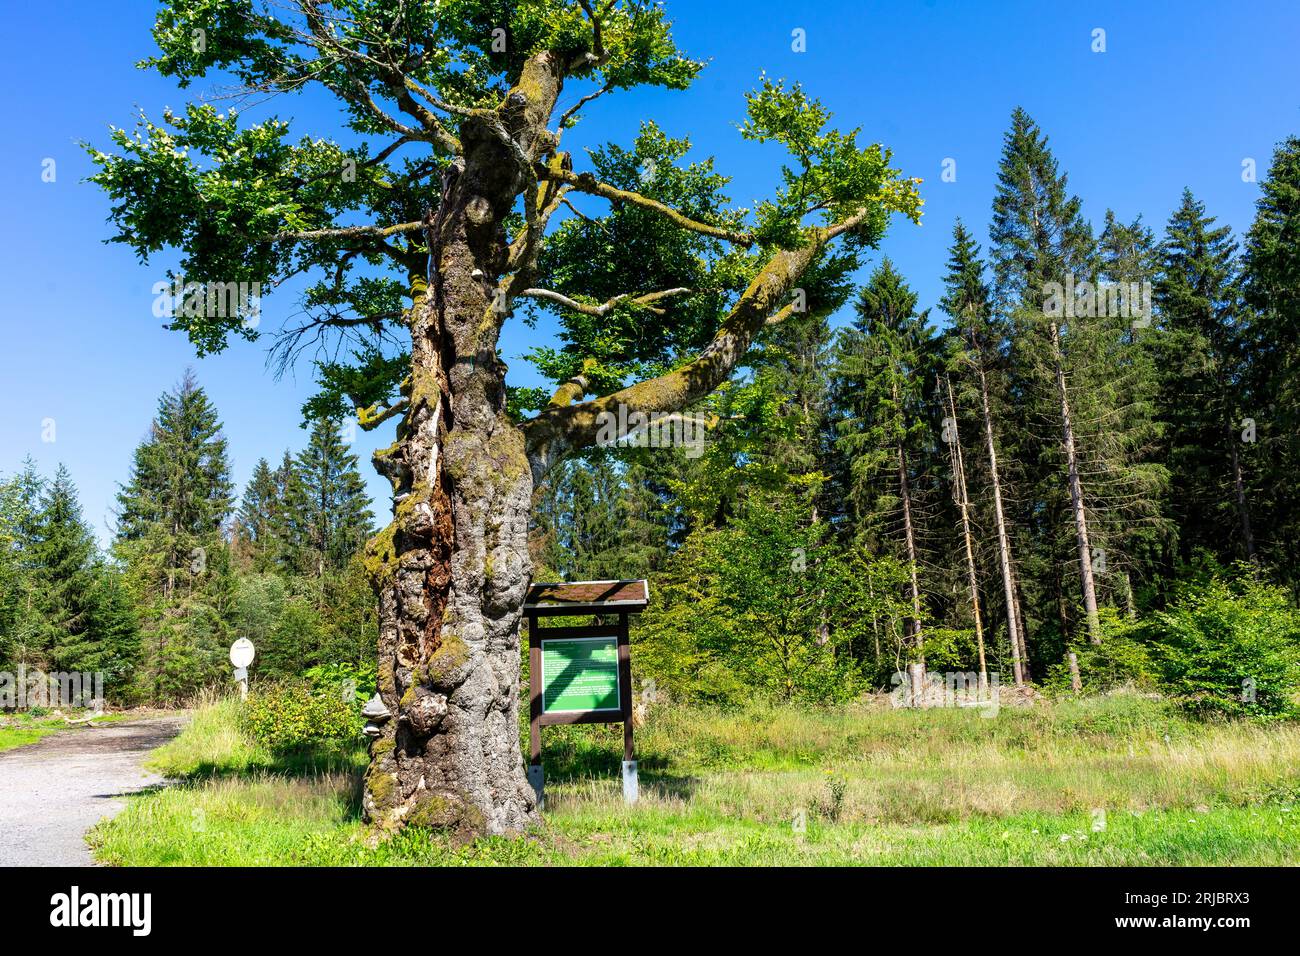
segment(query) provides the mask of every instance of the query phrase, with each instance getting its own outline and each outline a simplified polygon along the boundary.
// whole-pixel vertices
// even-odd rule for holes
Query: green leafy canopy
[[[113,242],[126,244],[145,262],[167,249],[181,252],[175,277],[198,283],[257,283],[259,297],[292,282],[303,283],[301,324],[287,323],[275,344],[281,370],[312,349],[322,391],[304,408],[308,419],[388,402],[401,384],[410,349],[404,335],[414,284],[426,274],[428,252],[421,223],[439,201],[441,177],[461,149],[466,124],[508,115],[510,93],[528,82],[526,65],[538,56],[558,57],[583,98],[552,122],[557,144],[587,98],[640,85],[684,90],[704,66],[678,51],[664,5],[636,0],[424,0],[300,0],[287,4],[249,0],[164,0],[152,31],[160,51],[139,64],[187,87],[199,79],[234,78],[243,112],[194,101],[155,120],[142,114],[134,129],[111,128],[108,148],[86,147],[97,168],[90,178],[110,196]],[[893,212],[919,219],[921,203],[915,184],[890,166],[890,151],[829,127],[830,113],[801,89],[765,78],[747,99],[742,138],[782,145],[790,155],[774,198],[750,210],[732,207],[711,159],[687,160],[690,145],[647,121],[632,144],[588,150],[596,178],[745,241],[730,242],[686,228],[641,203],[611,202],[607,210],[564,210],[541,244],[535,280],[580,308],[549,300],[540,306],[560,315],[559,345],[528,357],[557,384],[582,371],[598,393],[676,367],[705,345],[767,257],[808,240],[811,220],[829,226],[862,216],[846,237],[849,251],[878,240]],[[312,87],[323,87],[343,111],[339,129],[294,136],[289,120],[273,115],[247,123],[246,112]],[[232,337],[255,340],[260,330],[243,315],[176,314],[168,327],[185,332],[200,355],[221,351]],[[834,289],[859,263],[851,253],[819,258],[817,283]],[[514,240],[525,230],[530,208],[521,193],[506,223]],[[521,414],[544,403],[544,391],[513,391],[510,406]],[[681,289],[666,300],[634,302],[635,297]]]

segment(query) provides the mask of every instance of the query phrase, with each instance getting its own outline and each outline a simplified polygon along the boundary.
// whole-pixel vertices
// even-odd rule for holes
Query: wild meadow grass
[[[362,746],[285,756],[267,752],[240,731],[237,700],[214,701],[199,709],[182,735],[155,753],[152,764],[179,782],[131,801],[126,811],[92,831],[91,843],[103,863],[127,865],[766,865],[1276,865],[1300,863],[1300,726],[1189,722],[1162,702],[1131,693],[1000,710],[995,718],[964,710],[894,710],[878,699],[840,708],[662,709],[636,732],[642,797],[634,808],[621,802],[621,730],[617,725],[546,728],[547,804],[543,827],[523,839],[492,838],[459,847],[436,835],[414,831],[375,845],[358,816],[359,777],[366,760]]]

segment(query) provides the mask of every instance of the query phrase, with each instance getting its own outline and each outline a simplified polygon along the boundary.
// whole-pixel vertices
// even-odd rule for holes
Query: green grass
[[[34,743],[53,732],[58,728],[40,726],[20,727],[7,726],[0,728],[0,752]]]
[[[1196,724],[1177,715],[1160,702],[1129,694],[1002,711],[992,719],[958,710],[896,711],[877,701],[831,710],[777,707],[743,712],[693,709],[662,710],[638,731],[642,800],[632,809],[622,803],[618,771],[622,731],[617,725],[546,728],[547,808],[544,827],[524,839],[492,838],[457,848],[441,837],[415,830],[374,846],[358,816],[358,781],[366,757],[360,747],[277,758],[238,730],[238,702],[227,700],[201,710],[180,737],[155,753],[152,765],[182,781],[173,787],[132,799],[126,811],[91,832],[97,859],[119,865],[471,865],[475,864],[650,865],[773,864],[964,865],[1296,865],[1300,859],[1300,728],[1294,725]]]

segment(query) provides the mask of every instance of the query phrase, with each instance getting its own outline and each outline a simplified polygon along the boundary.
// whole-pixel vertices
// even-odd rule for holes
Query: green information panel
[[[542,709],[544,713],[578,713],[596,711],[620,711],[621,705],[619,690],[617,638],[593,638],[541,640],[542,675]]]

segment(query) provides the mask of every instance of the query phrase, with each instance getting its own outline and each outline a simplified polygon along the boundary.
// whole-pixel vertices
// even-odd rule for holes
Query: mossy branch
[[[599,181],[589,172],[575,173],[571,170],[548,167],[538,167],[538,178],[561,182],[577,191],[618,202],[623,202],[658,213],[680,227],[700,234],[719,239],[747,248],[755,243],[755,238],[751,233],[732,230],[697,221],[658,201],[635,192],[621,189]]]
[[[709,394],[729,376],[767,321],[787,317],[793,309],[783,302],[824,247],[835,238],[858,228],[874,210],[868,205],[841,223],[807,230],[805,243],[797,249],[777,251],[750,283],[710,342],[693,361],[682,367],[591,401],[573,404],[576,379],[562,386],[546,409],[524,426],[528,454],[535,470],[541,474],[573,452],[594,445],[610,415],[617,417],[621,406],[630,412],[663,413],[679,411]]]
[[[410,406],[409,401],[404,398],[381,410],[378,403],[363,407],[357,407],[356,411],[359,427],[366,431],[372,430],[397,415],[405,412]]]
[[[643,306],[656,315],[664,315],[664,310],[653,305],[666,298],[690,293],[694,290],[684,287],[679,287],[643,294],[625,293],[615,296],[600,304],[583,303],[555,291],[537,288],[526,289],[519,293],[520,297],[549,300],[577,312],[594,317],[603,317],[619,305],[624,304]]]

